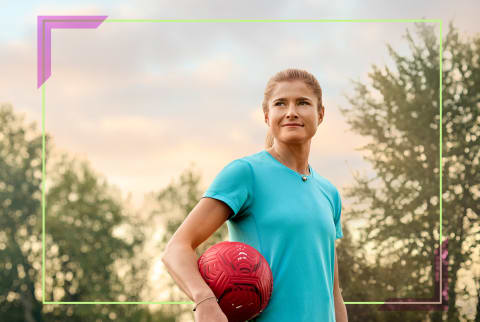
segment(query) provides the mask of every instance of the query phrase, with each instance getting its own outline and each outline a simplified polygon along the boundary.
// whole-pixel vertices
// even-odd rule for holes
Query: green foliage
[[[45,264],[45,301],[140,301],[139,293],[145,286],[149,263],[141,254],[144,238],[141,228],[143,224],[131,213],[126,210],[117,192],[110,186],[84,162],[80,162],[63,155],[58,162],[51,161],[50,137],[46,135],[47,184],[45,230],[46,253]],[[42,170],[42,136],[37,132],[34,124],[25,125],[22,117],[15,114],[11,105],[1,105],[0,111],[0,320],[5,321],[131,321],[150,321],[154,315],[157,321],[172,321],[159,313],[151,315],[149,309],[132,305],[42,305],[42,221],[41,198]]]
[[[156,217],[164,218],[163,226],[166,228],[162,233],[162,238],[159,243],[158,248],[163,253],[167,244],[177,229],[200,200],[204,191],[200,186],[201,176],[197,174],[193,165],[180,175],[178,182],[172,182],[165,188],[159,192],[154,194],[155,202],[155,206],[150,215],[150,223]],[[209,247],[217,243],[228,239],[228,230],[225,223],[209,238],[195,250],[198,257]],[[169,297],[161,300],[176,301],[191,301],[178,287],[173,279],[167,274],[165,274],[169,291]],[[193,317],[192,310],[192,305],[177,305],[166,306],[164,312],[177,317],[184,315]]]
[[[439,243],[440,218],[440,169],[443,176],[442,198],[443,202],[443,236],[449,237],[450,280],[448,321],[458,321],[458,310],[455,306],[455,288],[459,266],[471,258],[472,250],[480,241],[466,238],[478,232],[479,196],[479,145],[477,140],[480,135],[479,120],[480,97],[477,92],[480,87],[480,36],[470,41],[461,40],[457,30],[451,25],[443,43],[443,103],[441,128],[443,135],[443,166],[440,166],[440,116],[439,47],[434,26],[416,24],[418,43],[407,30],[406,38],[411,48],[411,56],[402,56],[388,46],[396,70],[374,66],[369,76],[372,84],[355,83],[355,95],[348,98],[353,108],[342,110],[354,132],[371,139],[370,143],[361,148],[376,174],[372,179],[355,174],[355,184],[347,189],[346,196],[354,200],[354,207],[348,213],[349,218],[365,218],[368,222],[365,233],[359,241],[361,245],[371,244],[377,251],[379,269],[358,275],[358,281],[352,283],[352,293],[359,289],[361,278],[365,279],[373,273],[374,285],[369,286],[376,292],[366,291],[358,301],[377,300],[388,297],[433,298],[433,254]],[[411,320],[419,320],[423,313],[412,313]],[[436,312],[431,315],[434,321],[441,319],[441,313]],[[407,313],[402,313],[397,316],[405,319]],[[346,291],[348,300],[353,300]]]
[[[85,161],[80,161],[69,156],[50,153],[50,137],[46,134],[46,158],[45,259],[45,300],[67,302],[92,301],[146,301],[141,296],[142,292],[149,289],[147,278],[152,260],[142,254],[148,226],[152,217],[143,220],[124,205],[120,192],[115,189]],[[5,105],[0,108],[0,197],[1,209],[0,228],[0,316],[7,321],[160,321],[174,321],[183,312],[191,311],[191,306],[166,305],[152,312],[148,308],[135,305],[42,305],[42,217],[41,200],[42,170],[42,136],[37,132],[34,124],[27,126],[23,124],[23,118],[15,114],[12,107]],[[151,215],[161,214],[167,218],[166,232],[160,243],[161,250],[183,220],[199,200],[202,192],[198,186],[200,178],[191,171],[182,174],[178,184],[171,184],[156,196],[156,209]],[[226,225],[220,229],[205,243],[200,246],[197,252],[227,237]],[[171,299],[181,296],[170,279]]]
[[[158,203],[158,207],[151,215],[166,215],[166,230],[161,242],[162,246],[166,245],[182,222],[200,200],[204,191],[199,185],[201,178],[200,174],[196,174],[192,167],[181,174],[178,183],[173,182],[157,194],[156,199]],[[196,249],[197,255],[201,254],[209,247],[217,243],[228,239],[228,230],[225,223],[206,241]]]
[[[40,227],[41,223],[40,208],[41,163],[42,137],[34,132],[34,124],[24,125],[24,118],[14,114],[11,105],[0,105],[0,112],[0,304],[0,315],[4,321],[42,321],[42,306],[38,299],[38,291],[40,277],[39,270],[41,266],[41,240]],[[49,137],[46,136],[46,155],[49,151]]]
[[[75,302],[82,301],[141,301],[140,292],[146,283],[149,263],[135,255],[141,252],[144,239],[138,220],[122,206],[122,200],[101,176],[95,173],[86,162],[79,162],[62,155],[61,160],[53,165],[55,172],[48,176],[54,182],[48,190],[46,213],[46,231],[50,237],[46,243],[46,289],[49,290],[46,300]],[[76,309],[77,314],[93,319],[105,315],[100,305],[98,308]],[[59,306],[55,313],[67,314],[69,307]],[[114,313],[119,314],[119,308],[112,307]]]

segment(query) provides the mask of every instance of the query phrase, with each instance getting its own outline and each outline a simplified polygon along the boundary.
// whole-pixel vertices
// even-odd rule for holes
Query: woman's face
[[[265,116],[265,121],[269,126],[275,139],[288,144],[299,144],[307,142],[314,136],[319,125],[323,119],[323,108],[319,114],[317,107],[318,100],[311,89],[302,81],[297,80],[293,81],[286,81],[277,83],[273,91],[269,101],[269,109]],[[287,123],[291,123],[300,124],[300,126],[286,126]]]

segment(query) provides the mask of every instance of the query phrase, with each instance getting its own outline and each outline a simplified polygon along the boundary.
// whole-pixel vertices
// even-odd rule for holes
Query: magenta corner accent
[[[51,30],[54,28],[97,28],[108,16],[38,16],[37,19],[37,89],[51,76]]]
[[[448,311],[448,264],[448,239],[446,239],[442,242],[441,253],[441,257],[438,247],[434,252],[434,294],[433,298],[389,298],[377,309],[380,311]],[[392,304],[388,302],[406,302],[399,304]],[[426,304],[421,302],[436,302],[436,304]],[[442,293],[440,296],[440,284],[442,284]],[[442,268],[442,276],[440,276],[440,264]]]

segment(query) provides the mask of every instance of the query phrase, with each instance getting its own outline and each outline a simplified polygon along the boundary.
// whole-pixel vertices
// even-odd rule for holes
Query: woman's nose
[[[295,104],[289,104],[287,111],[287,115],[297,115],[297,110]]]

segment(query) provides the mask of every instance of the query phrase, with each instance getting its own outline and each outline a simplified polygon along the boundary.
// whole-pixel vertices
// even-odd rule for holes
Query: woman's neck
[[[309,151],[308,147],[296,147],[276,145],[274,145],[266,150],[271,154],[278,160],[283,164],[288,167],[301,174],[310,175],[308,163],[308,159]]]

